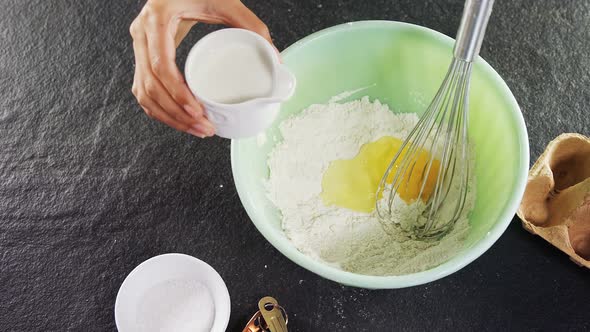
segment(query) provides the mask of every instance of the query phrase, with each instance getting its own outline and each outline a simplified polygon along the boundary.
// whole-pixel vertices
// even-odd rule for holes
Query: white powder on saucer
[[[167,280],[153,286],[147,290],[138,303],[136,321],[138,326],[137,331],[154,332],[166,332],[170,331],[179,332],[209,332],[213,324],[215,313],[215,308],[212,296],[208,288],[200,282],[195,280]]]

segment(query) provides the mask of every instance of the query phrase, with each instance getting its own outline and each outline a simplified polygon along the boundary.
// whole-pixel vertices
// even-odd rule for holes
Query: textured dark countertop
[[[341,286],[310,273],[282,256],[259,234],[249,220],[234,189],[230,165],[229,141],[218,138],[199,140],[147,119],[130,93],[133,74],[133,54],[127,28],[144,1],[48,0],[0,0],[0,331],[99,331],[115,329],[113,308],[118,288],[128,273],[143,260],[165,252],[183,252],[205,260],[218,270],[228,285],[232,301],[231,331],[239,331],[253,312],[260,297],[273,294],[291,313],[291,331],[494,330],[590,330],[590,272],[571,263],[567,256],[523,230],[517,218],[491,250],[464,269],[437,282],[404,290],[371,291]],[[560,1],[497,0],[482,54],[507,82],[522,107],[529,131],[533,162],[551,139],[563,132],[590,133],[590,3],[585,0]],[[385,19],[416,23],[454,36],[462,7],[462,1],[416,0],[292,0],[258,1],[245,1],[268,25],[280,49],[313,32],[343,22],[368,19]],[[190,45],[215,27],[198,25],[179,50],[179,64],[183,63]]]

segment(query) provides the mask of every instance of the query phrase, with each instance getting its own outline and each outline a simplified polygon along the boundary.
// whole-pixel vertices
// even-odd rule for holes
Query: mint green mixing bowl
[[[267,155],[281,138],[277,124],[287,117],[296,114],[311,104],[325,103],[334,95],[364,87],[368,88],[347,99],[356,99],[366,95],[387,104],[395,111],[422,113],[439,87],[452,57],[453,40],[445,35],[423,27],[398,22],[380,21],[366,21],[339,25],[313,34],[292,45],[283,52],[283,61],[297,77],[297,88],[293,97],[283,105],[278,119],[266,133],[267,140],[263,145],[255,138],[232,141],[232,169],[239,196],[248,214],[257,228],[272,245],[295,263],[321,276],[343,284],[372,289],[399,288],[422,284],[444,277],[462,268],[484,253],[503,233],[513,218],[524,191],[529,161],[528,139],[523,117],[512,93],[498,74],[481,58],[474,65],[470,97],[470,114],[469,131],[471,142],[475,144],[477,189],[476,205],[470,217],[471,229],[463,250],[450,260],[430,270],[401,276],[371,276],[346,272],[310,258],[298,251],[284,234],[281,227],[281,214],[265,196],[264,180],[268,178]]]

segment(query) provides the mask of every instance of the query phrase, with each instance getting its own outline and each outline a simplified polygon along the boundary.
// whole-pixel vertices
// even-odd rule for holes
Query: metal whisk
[[[407,186],[411,180],[416,181],[415,176],[420,176],[420,190],[416,200],[424,199],[424,211],[418,215],[414,223],[403,227],[420,239],[439,238],[451,230],[460,216],[465,204],[469,178],[468,115],[468,97],[472,64],[479,53],[494,0],[466,0],[464,9],[454,48],[452,61],[442,84],[427,109],[401,146],[386,170],[380,182],[376,197],[383,195],[383,199],[377,199],[376,210],[385,229],[396,225],[397,221],[392,219],[392,205],[401,185]],[[427,192],[427,180],[431,181],[434,176],[436,182],[431,192]],[[423,163],[425,154],[428,160]]]

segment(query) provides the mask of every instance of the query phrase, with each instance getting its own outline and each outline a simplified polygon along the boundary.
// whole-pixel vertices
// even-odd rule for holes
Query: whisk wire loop
[[[377,194],[378,199],[384,192],[388,193],[386,210],[377,199],[376,209],[380,219],[385,220],[391,215],[395,197],[398,195],[401,186],[409,186],[411,181],[416,181],[412,174],[420,174],[420,184],[416,200],[423,200],[425,204],[424,210],[414,225],[412,231],[420,238],[434,238],[443,235],[452,228],[465,204],[468,178],[467,123],[466,118],[471,62],[453,59],[442,85],[416,126],[410,133],[388,166],[381,180]],[[442,208],[452,189],[457,173],[460,177],[459,182],[459,195],[449,216],[445,216],[445,221],[441,222]],[[435,183],[431,193],[427,193],[427,180],[435,175]],[[419,158],[425,154],[429,158],[424,165],[418,165]],[[438,167],[433,167],[437,159],[441,160]]]
[[[399,225],[395,220],[391,220],[392,208],[401,188],[407,192],[409,188],[419,175],[420,187],[417,197],[410,197],[410,204],[423,202],[424,208],[410,228],[416,237],[426,239],[439,238],[452,229],[465,206],[470,177],[468,130],[469,92],[472,63],[478,56],[493,5],[494,0],[466,0],[464,9],[453,53],[453,59],[441,85],[430,104],[416,125],[406,138],[388,166],[379,184],[376,194],[376,210],[386,232],[392,224]],[[435,175],[434,188],[427,188],[431,175]],[[425,157],[429,158],[427,163],[417,162]]]

